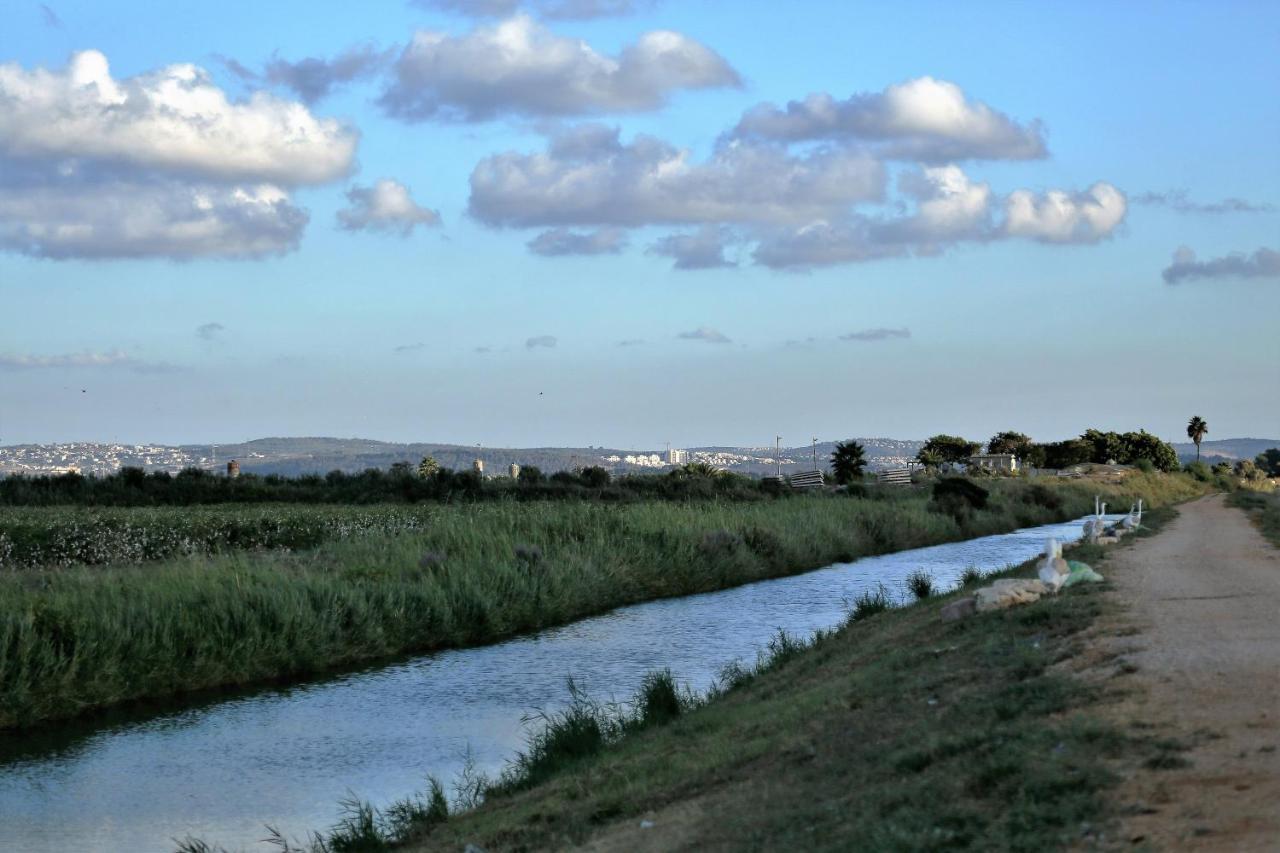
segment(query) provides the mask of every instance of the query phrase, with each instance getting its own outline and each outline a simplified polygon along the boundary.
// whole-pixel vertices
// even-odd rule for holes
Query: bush
[[[1194,461],[1185,465],[1183,470],[1199,482],[1210,482],[1213,478],[1213,473],[1207,464],[1202,461]]]
[[[1139,458],[1134,463],[1135,467],[1142,472],[1150,474],[1155,472],[1156,468],[1155,464],[1150,460],[1146,458]]]
[[[906,585],[908,589],[914,596],[918,600],[923,600],[931,596],[934,590],[932,576],[921,569],[913,572],[906,578]]]
[[[891,605],[887,592],[882,585],[873,590],[866,590],[854,599],[853,608],[849,618],[853,621],[865,619],[889,609]]]

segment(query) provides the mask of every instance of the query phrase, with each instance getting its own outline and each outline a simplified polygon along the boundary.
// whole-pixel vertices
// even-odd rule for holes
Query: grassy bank
[[[1232,493],[1228,500],[1232,505],[1245,510],[1255,519],[1263,535],[1280,548],[1280,491],[1264,492],[1242,489]]]
[[[1196,488],[1187,478],[1139,474],[1119,488],[1082,482],[1039,488],[1018,482],[995,482],[986,508],[970,510],[933,506],[921,491],[886,491],[873,498],[823,496],[765,503],[663,502],[616,506],[589,502],[434,506],[423,510],[422,529],[390,537],[362,537],[294,553],[254,551],[187,557],[147,565],[10,572],[0,578],[0,726],[25,725],[130,700],[214,687],[298,677],[396,653],[487,642],[522,631],[558,624],[631,602],[706,591],[846,560],[1078,516],[1090,508],[1098,491],[1121,503],[1141,493],[1151,504],[1184,497]]]
[[[843,629],[819,637],[808,647],[779,636],[754,672],[729,672],[718,689],[703,699],[681,695],[667,672],[652,675],[630,708],[619,712],[577,695],[565,710],[549,718],[502,777],[485,783],[481,805],[452,815],[437,782],[424,797],[404,801],[383,815],[355,801],[334,831],[289,850],[460,850],[472,844],[487,851],[566,849],[583,845],[595,850],[740,849],[873,850],[957,849],[1034,851],[1117,844],[1110,834],[1118,806],[1108,794],[1119,762],[1157,768],[1179,765],[1182,745],[1116,724],[1098,705],[1124,681],[1081,681],[1061,665],[1085,648],[1082,635],[1107,608],[1106,584],[1077,586],[1036,604],[946,623],[937,612],[954,594],[898,610],[856,609]],[[1092,545],[1072,553],[1107,572],[1103,551]],[[1169,507],[1147,514],[1148,536],[1176,514]],[[1034,563],[1005,574],[1033,576]],[[192,841],[184,851],[214,850]],[[476,781],[462,804],[476,801]]]

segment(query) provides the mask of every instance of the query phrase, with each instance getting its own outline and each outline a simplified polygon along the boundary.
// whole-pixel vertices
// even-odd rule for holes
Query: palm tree
[[[1187,436],[1193,441],[1196,446],[1196,461],[1198,462],[1200,458],[1200,445],[1203,438],[1208,431],[1207,422],[1203,420],[1200,416],[1193,416],[1189,422],[1186,431]]]
[[[856,482],[861,479],[866,463],[864,447],[855,441],[851,440],[844,442],[838,442],[830,458],[835,480],[838,484],[845,485]]]

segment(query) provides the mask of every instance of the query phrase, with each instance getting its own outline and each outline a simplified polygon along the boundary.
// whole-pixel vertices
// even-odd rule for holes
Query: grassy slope
[[[1231,504],[1249,512],[1256,522],[1264,535],[1274,544],[1280,547],[1280,491],[1262,492],[1242,489],[1232,494],[1229,500]]]
[[[401,652],[487,642],[521,631],[559,624],[627,603],[716,589],[845,560],[1081,515],[1097,490],[1113,496],[1145,494],[1149,501],[1171,500],[1194,488],[1187,478],[1138,477],[1122,489],[1085,484],[1054,485],[1063,505],[1054,509],[1025,500],[1025,483],[998,483],[988,510],[976,514],[962,530],[948,515],[928,511],[923,495],[894,492],[882,500],[817,497],[756,504],[655,503],[614,506],[581,502],[434,507],[425,517],[426,532],[330,543],[305,553],[249,552],[185,558],[143,566],[12,573],[0,576],[0,726],[24,725],[133,699],[273,679],[292,678]],[[517,559],[516,546],[533,546],[542,557]],[[440,565],[421,566],[426,550],[445,555]]]
[[[1053,667],[1078,651],[1078,635],[1108,607],[1103,584],[1070,589],[1057,599],[948,624],[937,618],[941,599],[857,621],[798,656],[664,727],[641,732],[525,791],[492,795],[483,806],[436,826],[407,846],[413,850],[459,849],[471,842],[489,851],[561,849],[576,845],[615,850],[718,849],[893,850],[913,849],[1040,850],[1105,841],[1113,758],[1143,758],[1160,767],[1175,745],[1139,738],[1090,713],[1099,691]],[[1106,570],[1099,548],[1074,553]],[[1175,514],[1165,508],[1147,515],[1153,529]]]

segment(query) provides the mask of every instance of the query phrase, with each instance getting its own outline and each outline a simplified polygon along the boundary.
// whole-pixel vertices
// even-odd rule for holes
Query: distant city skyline
[[[1280,434],[1280,98],[1280,7],[1266,4],[910,4],[717,2],[509,3],[415,0],[372,7],[232,2],[206,7],[19,1],[7,10],[0,57],[0,445],[92,440],[185,445],[305,434],[501,446],[757,446],[864,435],[919,439],[942,431],[981,440],[1009,428],[1052,442],[1094,427],[1181,439],[1192,414],[1209,421],[1209,439]]]

